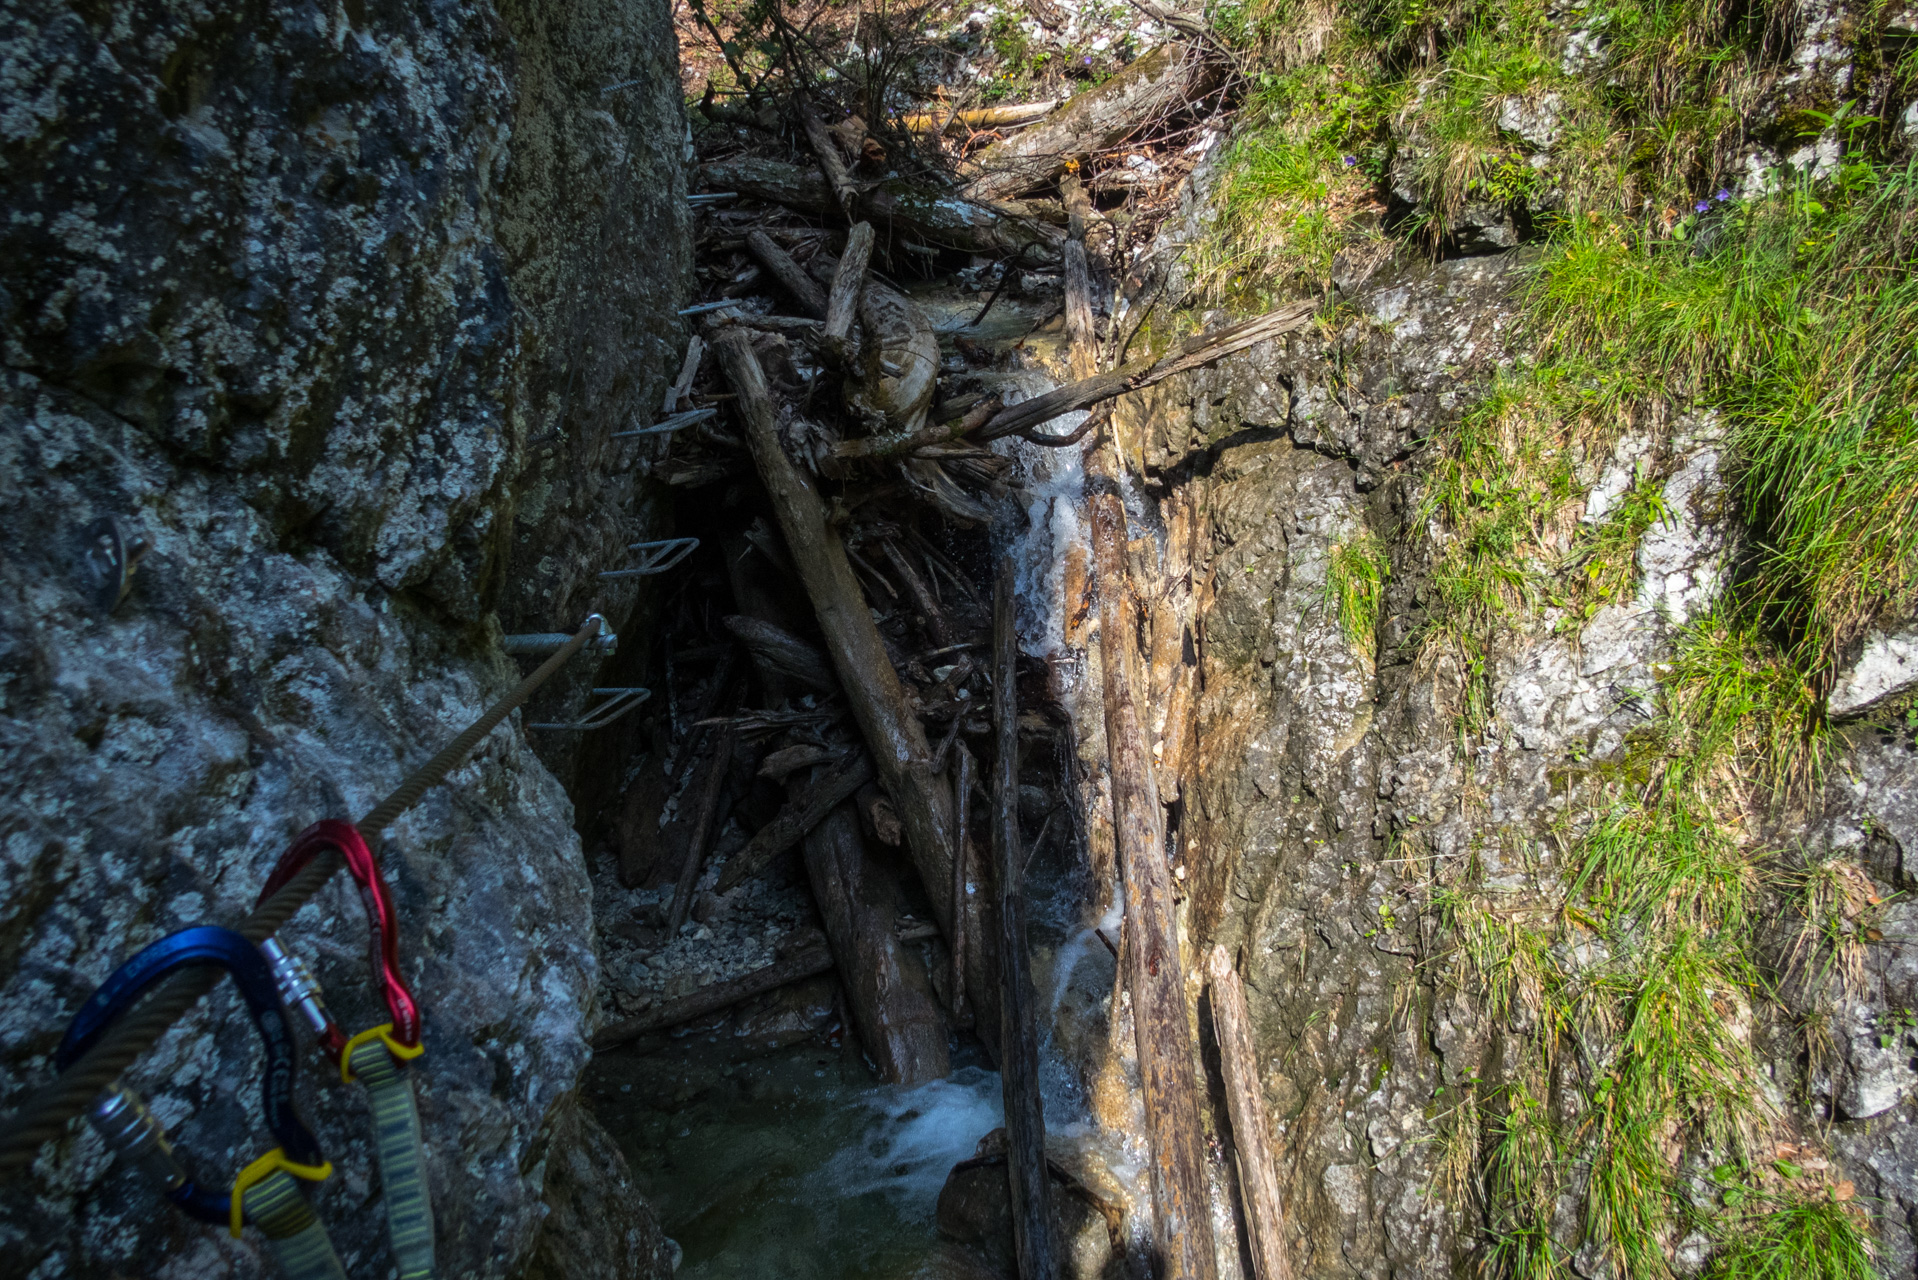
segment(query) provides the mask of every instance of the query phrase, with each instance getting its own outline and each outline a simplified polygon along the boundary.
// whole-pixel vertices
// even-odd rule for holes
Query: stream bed
[[[951,1076],[911,1088],[877,1085],[854,1040],[837,1043],[815,1038],[768,1049],[725,1033],[687,1035],[596,1058],[585,1080],[593,1111],[624,1149],[639,1189],[658,1212],[664,1232],[682,1247],[681,1280],[728,1280],[775,1276],[820,1280],[887,1280],[944,1271],[933,1217],[940,1190],[954,1164],[971,1156],[981,1137],[1002,1123],[999,1077],[977,1052],[957,1056]]]

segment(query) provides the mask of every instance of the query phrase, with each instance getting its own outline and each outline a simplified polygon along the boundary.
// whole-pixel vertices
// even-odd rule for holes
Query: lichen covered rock
[[[520,675],[498,647],[497,609],[510,629],[572,628],[597,603],[619,622],[635,595],[599,596],[595,573],[653,518],[633,470],[573,466],[611,453],[605,437],[658,404],[689,266],[678,144],[683,132],[666,6],[644,1],[577,6],[255,7],[8,5],[0,38],[9,89],[0,122],[0,336],[8,365],[0,390],[0,614],[0,1107],[47,1079],[59,1034],[92,987],[137,948],[184,925],[242,918],[288,839],[317,818],[360,816]],[[549,1211],[545,1169],[571,1169],[593,1145],[567,1114],[582,1065],[596,984],[590,889],[568,796],[514,717],[390,832],[381,857],[400,909],[405,970],[424,1006],[426,1055],[416,1068],[445,1275],[505,1276],[528,1263]],[[176,1213],[77,1124],[0,1196],[0,1240],[13,1275],[258,1275],[258,1236],[235,1242]],[[220,1182],[272,1144],[257,1115],[257,1040],[227,990],[206,1001],[130,1073],[197,1173]],[[364,1101],[312,1057],[300,1098],[338,1172],[312,1196],[352,1275],[389,1267]],[[316,966],[340,1021],[354,1030],[385,1020],[367,979],[364,912],[342,876],[283,932]],[[125,600],[109,611],[85,559],[87,529],[107,517],[150,544]],[[645,1205],[612,1177],[585,1223],[616,1241],[652,1231]]]

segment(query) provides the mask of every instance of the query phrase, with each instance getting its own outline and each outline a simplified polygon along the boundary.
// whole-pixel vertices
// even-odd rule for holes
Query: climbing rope
[[[227,974],[215,966],[198,966],[177,972],[156,987],[135,1013],[118,1023],[52,1081],[35,1091],[19,1109],[0,1123],[0,1177],[11,1176],[30,1165],[40,1145],[61,1135],[70,1120],[83,1114],[95,1096],[112,1083]],[[381,833],[451,771],[511,712],[520,706],[602,629],[604,623],[595,613],[568,642],[410,776],[355,825],[369,844],[376,847]],[[256,945],[276,933],[345,863],[330,849],[318,855],[237,925],[237,932]]]

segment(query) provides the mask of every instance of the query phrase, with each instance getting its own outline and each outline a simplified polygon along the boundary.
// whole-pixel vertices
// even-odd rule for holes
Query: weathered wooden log
[[[830,692],[839,686],[824,656],[811,644],[773,623],[742,615],[729,615],[722,619],[722,624],[740,640],[762,666],[816,690]]]
[[[984,441],[1024,432],[1068,412],[1083,409],[1131,391],[1142,389],[1265,341],[1305,327],[1318,307],[1315,301],[1304,301],[1283,307],[1259,317],[1185,340],[1178,350],[1156,360],[1146,356],[1111,372],[1098,373],[998,411],[973,438]]]
[[[862,193],[857,213],[893,240],[920,242],[966,252],[1049,260],[1063,239],[1061,230],[1037,219],[1016,216],[919,181],[894,177]],[[838,208],[828,183],[816,170],[774,161],[746,158],[703,165],[703,180],[715,189],[733,190],[798,211],[831,216]]]
[[[687,916],[701,871],[716,831],[719,805],[731,764],[736,733],[729,727],[720,729],[714,739],[713,756],[699,779],[692,798],[694,821],[670,909],[668,928],[669,936],[676,935]]]
[[[1135,633],[1127,571],[1127,538],[1115,449],[1091,447],[1084,462],[1099,611],[1099,632],[1108,765],[1116,847],[1124,892],[1125,978],[1130,993],[1151,1163],[1154,1233],[1161,1274],[1169,1280],[1211,1280],[1216,1270],[1191,1028],[1188,1017],[1174,900],[1164,846],[1162,816],[1137,707],[1131,665]],[[1085,276],[1067,283],[1080,291],[1087,321],[1075,336],[1074,367],[1094,367]]]
[[[827,315],[827,298],[825,293],[785,250],[775,243],[764,231],[755,229],[746,236],[747,245],[780,283],[811,316],[822,319]]]
[[[607,1026],[594,1036],[591,1043],[594,1052],[605,1052],[648,1033],[663,1030],[719,1011],[756,996],[834,969],[833,955],[827,946],[821,945],[799,951],[784,959],[742,976],[695,990],[684,996],[656,1004],[635,1017]]]
[[[953,643],[953,633],[930,589],[919,573],[889,538],[882,541],[882,550],[904,584],[925,621],[927,632],[935,646],[943,647]]]
[[[1100,615],[1100,650],[1115,840],[1124,889],[1130,989],[1152,1164],[1155,1238],[1167,1277],[1210,1279],[1214,1266],[1196,1084],[1172,889],[1166,862],[1159,804],[1145,752],[1130,670],[1133,641],[1125,561],[1124,512],[1114,464],[1095,465],[1088,459],[1089,503]]]
[[[805,860],[813,893],[861,1041],[885,1083],[911,1085],[943,1077],[949,1072],[948,1034],[943,1018],[925,983],[924,970],[909,957],[894,928],[903,903],[900,887],[890,867],[867,848],[850,805],[841,804],[804,838]]]
[[[1023,887],[1024,850],[1018,824],[1018,740],[1016,684],[1017,641],[1014,623],[1014,569],[1011,557],[1001,558],[995,587],[992,709],[995,733],[992,785],[993,820],[992,843],[997,876],[1001,985],[1001,1076],[1008,1141],[1008,1178],[1020,1280],[1053,1280],[1057,1270],[1051,1236],[1050,1185],[1046,1171],[1044,1114],[1039,1077],[1038,1035],[1030,980]]]
[[[1078,382],[1093,377],[1097,371],[1096,332],[1092,310],[1090,273],[1084,240],[1089,201],[1082,184],[1074,174],[1061,181],[1068,215],[1068,239],[1062,253],[1065,303],[1064,319],[1068,338],[1070,371]]]
[[[695,334],[690,338],[680,371],[674,382],[665,393],[662,405],[663,414],[670,416],[676,413],[679,402],[689,395],[697,375],[705,349],[705,341]]]
[[[1208,966],[1212,1023],[1221,1054],[1221,1064],[1251,1253],[1257,1280],[1290,1280],[1290,1268],[1284,1240],[1284,1214],[1250,1024],[1250,1016],[1242,984],[1225,947],[1214,946]]]
[[[1059,99],[1023,104],[1009,104],[961,110],[949,113],[915,113],[900,117],[901,126],[912,132],[954,131],[955,126],[976,130],[1014,127],[1032,123],[1052,113],[1061,104]]]
[[[848,233],[846,250],[837,263],[829,291],[822,343],[835,352],[842,352],[849,336],[863,290],[874,240],[871,224],[863,221],[855,224]]]
[[[861,292],[858,308],[862,327],[859,377],[847,380],[845,392],[847,407],[875,434],[916,432],[923,426],[934,394],[940,363],[937,336],[922,310],[904,294],[871,280]]]
[[[842,214],[850,221],[855,220],[858,195],[843,158],[834,144],[831,135],[808,99],[802,94],[795,96],[794,109],[809,143],[816,156],[822,173],[836,198]]]
[[[729,858],[716,884],[716,892],[725,893],[763,869],[782,853],[798,844],[812,828],[874,778],[870,759],[862,752],[813,780],[803,792],[792,795],[771,822],[754,834],[745,846]]]
[[[1105,82],[1074,97],[1043,122],[985,149],[976,158],[979,173],[967,183],[964,193],[975,200],[1012,198],[1047,184],[1075,163],[1113,148],[1156,119],[1172,114],[1210,91],[1218,80],[1218,69],[1211,60],[1184,46],[1166,45],[1143,56]]]

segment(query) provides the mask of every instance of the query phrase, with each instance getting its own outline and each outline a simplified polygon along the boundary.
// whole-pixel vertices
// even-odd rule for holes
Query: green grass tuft
[[[1820,1198],[1784,1205],[1757,1217],[1748,1217],[1728,1225],[1722,1233],[1726,1243],[1708,1274],[1712,1280],[1874,1280],[1878,1275],[1870,1243],[1853,1212],[1830,1198]]]
[[[1377,647],[1377,624],[1390,571],[1389,555],[1383,542],[1367,529],[1335,544],[1328,555],[1324,593],[1325,607],[1335,615],[1352,646],[1370,662],[1374,660]]]

